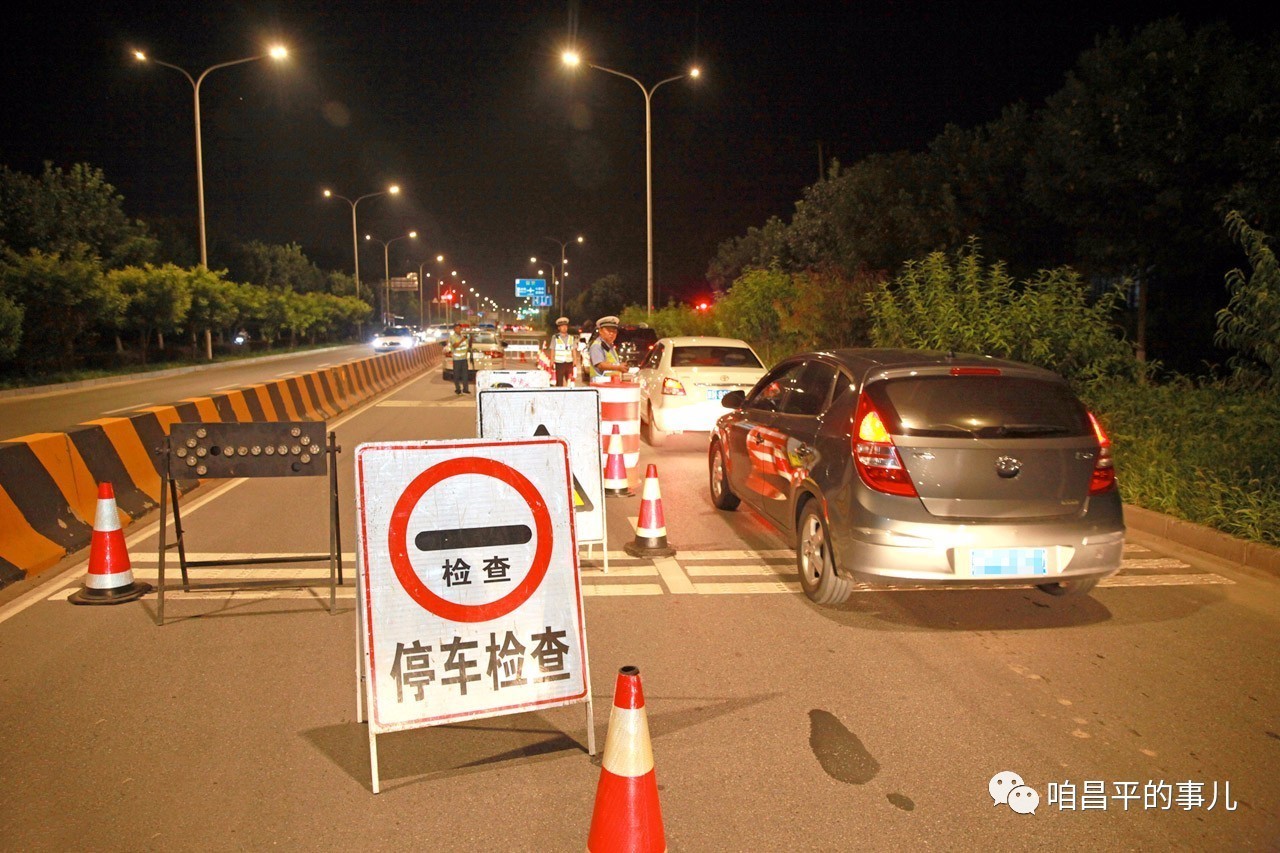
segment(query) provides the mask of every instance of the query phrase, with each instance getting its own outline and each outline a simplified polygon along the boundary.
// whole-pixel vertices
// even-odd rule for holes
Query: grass
[[[1128,503],[1210,527],[1243,539],[1280,547],[1280,394],[1239,388],[1225,382],[1199,382],[1181,378],[1160,384],[1096,384],[1081,395],[1102,421],[1112,440],[1121,492]]]

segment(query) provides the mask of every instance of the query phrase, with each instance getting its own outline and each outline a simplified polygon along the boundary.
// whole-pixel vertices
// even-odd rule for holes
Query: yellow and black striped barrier
[[[122,417],[106,417],[83,423],[67,432],[30,434],[0,443],[0,587],[37,573],[90,544],[99,483],[112,483],[124,527],[159,505],[161,483],[158,450],[174,422],[253,422],[326,420],[399,383],[440,363],[443,349],[436,343],[402,351],[372,356],[340,365],[203,397],[188,398],[168,405],[146,407]],[[178,481],[184,493],[199,484],[198,480]]]

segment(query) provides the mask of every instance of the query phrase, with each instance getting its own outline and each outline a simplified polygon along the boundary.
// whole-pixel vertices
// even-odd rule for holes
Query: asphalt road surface
[[[604,748],[617,668],[640,668],[669,850],[949,850],[1276,849],[1280,843],[1280,670],[1280,585],[1275,578],[1190,556],[1157,539],[1130,541],[1123,571],[1086,598],[1053,598],[1033,589],[858,591],[845,606],[815,607],[797,590],[789,545],[749,511],[719,513],[706,494],[705,436],[678,436],[659,452],[643,447],[640,464],[657,463],[672,558],[627,558],[640,497],[608,498],[609,572],[598,548],[581,558],[597,752]],[[372,794],[367,729],[357,718],[353,457],[359,443],[475,436],[475,399],[456,397],[436,370],[330,423],[342,447],[339,488],[347,578],[330,616],[327,588],[182,592],[169,585],[164,626],[155,625],[156,595],[111,607],[75,607],[65,600],[81,586],[83,563],[4,591],[0,606],[0,781],[10,793],[0,817],[3,850],[582,850],[590,825],[601,760],[588,756],[584,705],[379,735],[381,793]],[[327,550],[326,493],[320,479],[250,479],[205,486],[182,501],[188,556],[316,553]],[[1014,772],[1039,798],[1034,814],[994,804],[988,784],[1000,772]],[[157,525],[143,523],[127,537],[136,579],[156,582]],[[324,568],[308,566],[192,571],[196,579],[322,578]]]

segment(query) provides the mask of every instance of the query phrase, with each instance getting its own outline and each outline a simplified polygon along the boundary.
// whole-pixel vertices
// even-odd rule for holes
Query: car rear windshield
[[[1001,438],[1053,438],[1089,435],[1093,432],[1085,407],[1065,383],[1008,375],[935,375],[884,380],[868,387],[890,433],[903,436]]]
[[[681,346],[673,349],[671,359],[671,367],[740,367],[759,368],[763,366],[751,350],[743,347],[699,345],[695,346]]]
[[[472,342],[476,344],[495,344],[499,342],[498,334],[494,332],[479,331],[481,332],[475,332],[472,336]]]

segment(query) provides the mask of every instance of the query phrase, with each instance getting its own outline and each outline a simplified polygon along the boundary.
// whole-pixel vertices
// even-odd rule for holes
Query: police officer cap
[[[556,325],[567,325],[571,322],[568,317],[560,316],[555,322]]]
[[[595,324],[597,328],[616,328],[620,325],[620,321],[618,317],[613,315],[608,315],[597,320]]]

